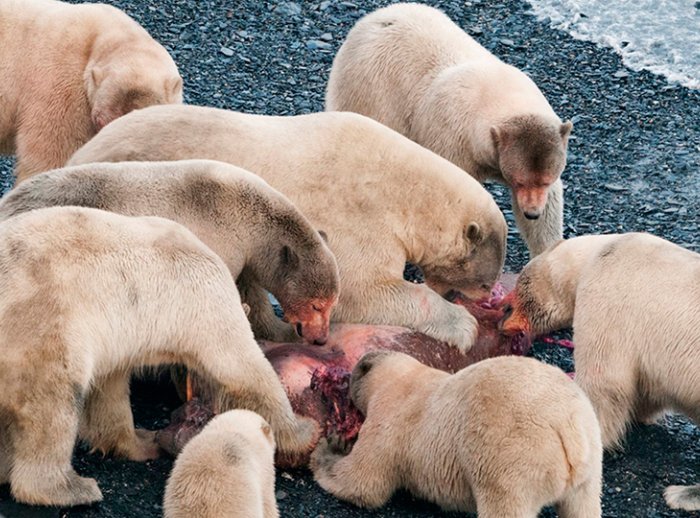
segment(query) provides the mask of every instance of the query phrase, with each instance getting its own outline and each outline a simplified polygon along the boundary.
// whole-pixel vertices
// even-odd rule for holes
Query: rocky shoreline
[[[560,116],[574,120],[568,167],[565,171],[565,235],[645,230],[700,252],[700,91],[667,84],[661,76],[626,69],[617,54],[588,42],[578,41],[531,16],[525,1],[471,1],[426,1],[442,9],[495,54],[531,75]],[[325,86],[334,54],[349,29],[360,16],[389,2],[368,0],[275,2],[206,0],[180,0],[176,2],[121,0],[112,2],[144,25],[173,55],[184,79],[186,102],[249,112],[282,115],[322,111]],[[605,456],[604,517],[685,517],[693,514],[668,510],[661,494],[667,484],[700,483],[700,430],[685,419],[669,418],[663,425],[641,426],[632,432],[623,452]],[[106,458],[77,449],[75,467],[80,472],[97,478],[106,500],[91,508],[65,510],[28,508],[11,503],[7,486],[0,488],[0,513],[9,518],[24,516],[99,517],[160,517],[162,494],[172,461],[165,459],[141,464]],[[361,510],[338,501],[321,491],[307,471],[278,472],[277,489],[281,516],[302,517],[393,517],[452,516],[405,494],[397,495],[388,506],[377,511]],[[134,384],[134,407],[137,424],[148,427],[163,427],[178,400],[166,384],[152,382]],[[515,229],[505,189],[493,186],[492,191],[508,216],[511,228],[507,269],[518,272],[528,258]],[[571,353],[567,350],[539,342],[534,355],[571,371]],[[10,160],[0,161],[0,186],[5,190],[11,185]],[[555,516],[551,510],[541,516]]]

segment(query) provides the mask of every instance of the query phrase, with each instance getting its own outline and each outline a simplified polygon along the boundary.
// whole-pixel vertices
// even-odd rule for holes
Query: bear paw
[[[664,493],[665,500],[670,508],[675,509],[681,509],[687,511],[695,511],[700,510],[700,484],[693,486],[671,486],[667,487]]]
[[[12,482],[12,494],[17,501],[33,505],[71,506],[86,505],[101,501],[103,496],[95,479],[91,478],[80,477],[75,471],[71,470],[67,473],[56,473],[53,477],[40,474],[25,484],[23,480],[15,478]]]
[[[119,441],[113,448],[96,448],[106,453],[111,449],[116,456],[126,458],[133,461],[140,462],[159,458],[160,454],[160,448],[156,440],[156,432],[142,429],[135,429],[134,432],[128,440]]]
[[[478,322],[465,308],[451,303],[448,310],[438,322],[433,322],[424,329],[418,329],[423,332],[458,349],[461,353],[466,354],[472,347],[476,341],[478,334]]]
[[[317,480],[320,478],[328,478],[333,467],[343,456],[336,451],[328,439],[322,439],[317,446],[311,455],[309,466]]]

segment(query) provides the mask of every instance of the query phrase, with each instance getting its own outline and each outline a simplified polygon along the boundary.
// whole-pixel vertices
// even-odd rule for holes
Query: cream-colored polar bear
[[[596,518],[601,516],[600,502],[602,461],[600,432],[592,406],[581,390],[560,370],[529,358],[501,357],[479,362],[453,375],[426,366],[402,353],[382,351],[366,354],[354,369],[350,383],[351,399],[366,418],[351,452],[346,455],[327,440],[322,440],[312,455],[311,464],[315,479],[326,490],[338,497],[364,507],[377,507],[385,504],[396,490],[403,488],[450,511],[477,512],[480,518],[536,518],[544,505],[557,504],[560,518]]]
[[[512,205],[517,224],[532,254],[536,255],[561,238],[563,222],[563,196],[560,175],[565,166],[568,139],[572,126],[570,122],[562,123],[536,85],[521,71],[504,63],[476,42],[439,10],[420,4],[396,4],[378,10],[364,17],[353,27],[334,60],[327,89],[326,110],[352,111],[372,117],[451,161],[481,181],[496,181],[508,185],[512,191]]]
[[[341,283],[340,300],[331,317],[338,322],[400,325],[423,332],[465,350],[472,346],[477,331],[476,320],[462,307],[450,303],[441,296],[451,287],[476,298],[487,294],[500,273],[504,261],[506,229],[504,218],[492,198],[481,185],[453,164],[369,118],[350,113],[320,113],[290,117],[252,115],[211,108],[173,105],[152,107],[132,113],[112,123],[72,157],[71,164],[105,161],[144,160],[173,160],[196,157],[225,161],[253,171],[289,198],[317,228],[325,231],[339,267]],[[402,279],[406,260],[422,267],[428,285],[413,284]]]
[[[182,81],[175,64],[166,50],[132,19],[117,8],[104,4],[72,4],[51,0],[3,0],[0,4],[0,154],[17,154],[16,178],[18,182],[36,173],[63,166],[72,153],[109,122],[131,110],[154,104],[182,102]]]
[[[330,313],[338,298],[339,280],[335,258],[321,237],[290,201],[255,175],[232,165],[208,160],[191,160],[176,162],[148,163],[92,164],[55,170],[33,177],[8,193],[0,202],[0,220],[37,208],[61,205],[87,206],[133,216],[158,216],[173,220],[187,227],[224,260],[237,283],[243,299],[250,308],[249,319],[256,337],[275,341],[295,341],[295,327],[308,343],[325,343],[329,329]],[[283,307],[289,326],[275,316],[265,290],[271,291]]]
[[[529,263],[520,275],[515,291],[507,300],[506,317],[502,324],[504,332],[527,331],[536,335],[574,325],[576,380],[592,401],[600,422],[604,447],[609,448],[618,446],[632,420],[646,421],[665,409],[683,412],[700,425],[700,255],[648,234],[631,233],[622,235],[584,236],[563,241]],[[697,491],[690,488],[685,493],[671,490],[671,497],[682,507],[684,500],[695,503],[685,509],[699,509]]]
[[[189,441],[177,458],[166,487],[164,499],[164,518],[275,518],[279,516],[275,497],[274,440],[270,427],[264,419],[253,412],[242,410],[233,410],[215,417],[199,434]]]
[[[67,506],[101,501],[102,496],[95,480],[79,477],[70,464],[77,433],[96,449],[140,460],[158,456],[152,432],[135,431],[124,373],[141,367],[178,362],[209,376],[226,388],[237,407],[258,411],[272,425],[278,447],[290,455],[303,454],[311,448],[317,434],[315,422],[295,416],[280,381],[254,339],[234,283],[223,261],[182,225],[160,218],[133,218],[93,209],[62,207],[35,210],[0,223],[0,414],[5,438],[0,443],[0,484],[10,481],[12,494],[19,501],[32,504]]]

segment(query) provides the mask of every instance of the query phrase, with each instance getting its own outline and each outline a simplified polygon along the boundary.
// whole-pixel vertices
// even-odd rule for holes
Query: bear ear
[[[169,95],[174,96],[179,93],[182,88],[183,83],[182,78],[178,76],[173,78],[166,79],[165,90]]]
[[[560,134],[562,138],[562,139],[567,140],[573,128],[573,124],[571,120],[568,120],[560,125]]]
[[[498,127],[496,126],[491,126],[490,128],[490,132],[493,144],[496,149],[498,149],[499,143],[501,139],[501,133]]]
[[[478,244],[483,239],[483,233],[479,225],[475,222],[471,222],[465,229],[465,239],[469,242],[474,245]]]
[[[373,364],[369,361],[365,361],[359,365],[359,370],[362,375],[366,375],[371,369]]]
[[[90,79],[93,88],[99,87],[105,76],[105,73],[103,69],[98,67],[93,67],[90,72]]]
[[[511,145],[513,141],[512,130],[503,126],[491,126],[490,129],[491,136],[493,143],[497,156],[501,152],[506,149]]]
[[[318,233],[326,244],[328,244],[328,237],[326,232],[322,230],[317,230]]]
[[[272,431],[270,425],[265,422],[261,424],[261,430],[264,435],[268,441],[272,442],[273,438]]]
[[[280,253],[282,265],[285,269],[293,270],[297,269],[299,262],[299,258],[296,252],[294,252],[289,246],[285,245],[282,248]]]

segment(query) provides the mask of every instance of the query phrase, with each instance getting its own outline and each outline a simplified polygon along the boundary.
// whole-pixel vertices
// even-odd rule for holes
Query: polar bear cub
[[[403,488],[450,511],[477,512],[480,518],[536,518],[544,505],[556,504],[560,518],[597,518],[601,516],[602,450],[599,429],[593,408],[583,392],[560,370],[532,359],[519,357],[500,357],[479,362],[452,375],[426,366],[409,356],[397,352],[377,351],[366,354],[354,368],[350,384],[351,400],[366,417],[358,439],[346,456],[327,440],[322,440],[312,455],[311,466],[318,484],[337,497],[364,507],[377,507],[385,504],[397,489]]]
[[[0,421],[4,438],[0,442],[0,484],[10,482],[13,496],[19,501],[32,504],[65,506],[94,503],[103,497],[94,479],[80,477],[70,465],[77,434],[98,450],[111,451],[134,460],[153,458],[158,454],[153,432],[135,430],[130,406],[128,379],[122,374],[141,367],[177,362],[205,373],[226,388],[238,406],[258,412],[270,422],[280,449],[294,455],[308,452],[317,436],[317,427],[310,419],[296,418],[277,376],[255,341],[233,281],[223,261],[183,226],[162,218],[132,218],[94,209],[67,207],[34,210],[0,223],[0,373]]]
[[[531,253],[536,255],[561,238],[563,222],[563,194],[560,175],[565,166],[568,139],[572,126],[571,122],[562,123],[536,85],[524,73],[500,60],[476,42],[441,11],[422,4],[395,4],[366,15],[352,28],[334,60],[327,89],[326,106],[327,111],[353,111],[373,118],[448,159],[481,181],[495,181],[506,184],[512,191],[513,215]]]
[[[582,236],[561,242],[530,262],[520,275],[516,288],[506,300],[506,317],[502,323],[504,332],[529,331],[533,336],[573,325],[575,348],[576,381],[591,399],[600,423],[604,448],[612,448],[619,444],[632,420],[647,421],[664,410],[673,410],[683,413],[700,425],[700,255],[650,234],[631,233],[600,236]],[[667,500],[675,506],[686,509],[700,509],[697,487],[682,489],[677,488],[667,490]]]
[[[269,424],[256,413],[245,410],[232,410],[215,417],[199,434],[189,441],[177,458],[166,487],[164,501],[164,518],[233,518],[237,517],[256,518],[275,518],[279,516],[275,497],[274,440]]]
[[[2,66],[0,77],[0,154],[17,154],[16,176],[18,182],[36,173],[64,165],[72,153],[112,120],[133,110],[155,104],[182,103],[182,80],[174,62],[164,47],[159,44],[137,23],[123,12],[111,5],[83,3],[78,5],[54,0],[3,0],[0,4],[0,62]]]

